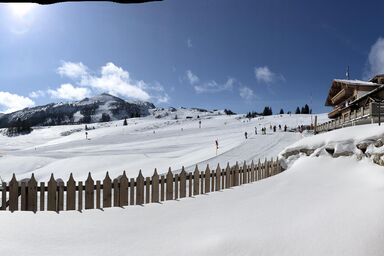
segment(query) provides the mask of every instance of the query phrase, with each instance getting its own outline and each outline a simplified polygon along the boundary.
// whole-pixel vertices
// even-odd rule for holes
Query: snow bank
[[[306,137],[294,143],[283,150],[279,155],[285,165],[289,166],[292,162],[302,155],[313,156],[317,156],[330,154],[334,157],[355,155],[358,160],[365,156],[372,158],[374,162],[379,164],[384,165],[384,149],[383,145],[384,139],[384,126],[379,126],[376,124],[368,124],[366,125],[354,126],[319,134],[314,136]]]

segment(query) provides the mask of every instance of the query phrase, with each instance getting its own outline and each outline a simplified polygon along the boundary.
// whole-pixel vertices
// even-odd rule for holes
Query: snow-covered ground
[[[22,139],[17,139],[3,149],[6,154],[0,159],[17,158],[21,169],[23,162],[30,163],[30,169],[39,157],[46,158],[54,164],[55,155],[72,167],[87,163],[80,158],[96,157],[100,165],[106,164],[100,159],[113,156],[114,152],[124,154],[120,159],[132,159],[126,165],[135,167],[134,162],[135,158],[150,170],[168,161],[175,170],[181,161],[186,167],[189,163],[217,161],[233,161],[241,156],[246,160],[261,157],[278,155],[289,162],[289,168],[282,173],[260,181],[221,191],[173,201],[120,208],[53,213],[49,212],[0,212],[0,250],[3,255],[213,255],[221,256],[232,255],[368,255],[379,256],[384,255],[384,168],[373,162],[366,154],[383,153],[384,126],[370,125],[351,127],[313,136],[306,134],[278,132],[263,136],[252,133],[255,126],[287,123],[291,127],[306,121],[308,116],[275,116],[246,122],[233,116],[207,116],[203,118],[203,128],[199,129],[196,120],[182,121],[148,118],[130,120],[128,127],[114,126],[100,128],[90,131],[91,141],[85,141],[83,132],[64,137],[57,135],[70,128],[58,127],[38,130]],[[215,157],[214,140],[217,136],[221,142],[219,155]],[[206,151],[206,145],[199,147],[200,143],[210,144],[211,151]],[[244,131],[252,134],[245,142]],[[352,154],[337,156],[335,152]],[[81,155],[74,160],[73,154],[77,153]],[[15,167],[16,163],[11,160],[6,160]],[[173,164],[170,155],[178,161]],[[0,162],[0,166],[5,166],[5,162]],[[126,166],[115,164],[119,168]],[[62,168],[62,174],[68,173]],[[143,154],[148,154],[148,161]]]
[[[27,212],[1,212],[0,247],[3,255],[142,255],[280,255],[349,255],[384,255],[384,169],[367,159],[358,162],[350,157],[331,158],[329,155],[318,157],[303,157],[296,161],[291,168],[280,174],[261,181],[222,191],[180,200],[142,206],[131,206],[124,208],[110,208],[103,211],[93,210],[78,212],[39,212],[35,214]]]
[[[12,173],[16,174],[17,178],[25,178],[30,177],[32,172],[39,181],[47,181],[52,173],[58,178],[67,180],[71,171],[77,180],[85,180],[87,175],[90,171],[95,179],[103,179],[107,170],[111,177],[117,177],[125,170],[130,177],[137,177],[140,168],[145,176],[152,175],[155,168],[161,173],[166,172],[170,166],[172,170],[178,171],[183,165],[190,171],[196,163],[203,168],[208,164],[225,166],[228,161],[231,165],[238,161],[249,161],[267,157],[275,157],[283,148],[300,139],[303,135],[299,133],[285,133],[278,130],[275,134],[269,129],[270,125],[286,125],[290,128],[311,124],[311,115],[279,115],[255,118],[249,121],[241,115],[228,116],[220,115],[220,111],[208,112],[200,112],[199,110],[175,109],[174,111],[164,110],[158,110],[150,116],[143,118],[128,119],[128,126],[123,126],[123,120],[108,123],[90,124],[89,128],[96,127],[88,131],[88,140],[85,139],[84,125],[59,126],[35,128],[31,134],[11,138],[0,135],[0,175],[3,180],[10,180]],[[261,135],[261,129],[266,125],[268,135]],[[215,139],[219,141],[219,149],[216,156]],[[322,113],[319,117],[320,122],[328,117]],[[245,131],[249,135],[246,141],[244,135]],[[259,132],[255,136],[255,126]],[[201,128],[198,127],[201,119]]]

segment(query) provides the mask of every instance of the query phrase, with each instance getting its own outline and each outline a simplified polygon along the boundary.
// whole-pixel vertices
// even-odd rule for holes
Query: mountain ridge
[[[133,103],[107,93],[104,93],[77,101],[69,102],[49,103],[44,105],[26,108],[10,113],[0,115],[0,128],[5,128],[14,126],[18,123],[23,122],[30,126],[45,126],[54,125],[77,124],[85,124],[97,122],[103,122],[141,116],[146,116],[150,114],[148,110],[155,108],[154,104],[149,102],[141,102]]]

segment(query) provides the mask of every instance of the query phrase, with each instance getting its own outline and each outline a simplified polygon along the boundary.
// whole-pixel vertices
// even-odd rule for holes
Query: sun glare
[[[36,5],[33,3],[9,3],[9,6],[13,14],[14,15],[20,18],[22,18],[28,14],[33,8]]]

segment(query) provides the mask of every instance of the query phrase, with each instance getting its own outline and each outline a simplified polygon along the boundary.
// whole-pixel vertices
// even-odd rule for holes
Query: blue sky
[[[286,112],[308,103],[315,113],[328,111],[324,104],[332,79],[345,77],[346,66],[350,65],[350,78],[366,80],[375,73],[384,73],[384,41],[383,22],[379,12],[384,6],[383,1],[339,1],[215,0],[166,0],[162,2],[134,5],[128,5],[105,2],[62,3],[46,6],[15,6],[0,3],[0,112],[8,112],[25,107],[53,102],[76,100],[103,92],[107,92],[126,99],[152,101],[156,106],[197,107],[212,109],[229,108],[236,112],[261,111],[267,104],[276,112],[283,108]]]

